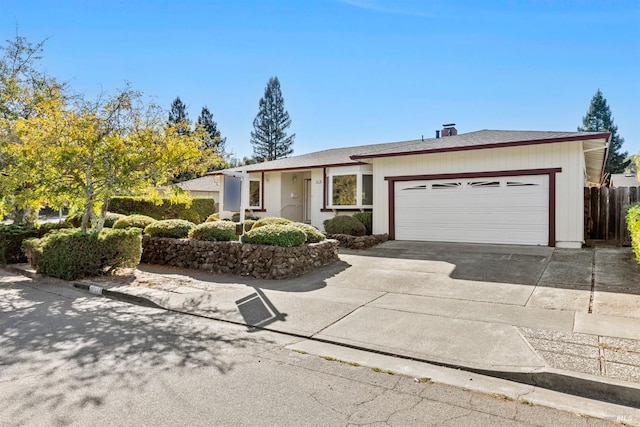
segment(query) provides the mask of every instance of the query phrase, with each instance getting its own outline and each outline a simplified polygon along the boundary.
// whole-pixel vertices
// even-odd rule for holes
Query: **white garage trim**
[[[521,244],[540,244],[555,245],[555,174],[561,172],[561,168],[522,170],[386,177],[389,184],[389,233],[391,239],[414,240]],[[507,199],[509,203],[499,202]]]

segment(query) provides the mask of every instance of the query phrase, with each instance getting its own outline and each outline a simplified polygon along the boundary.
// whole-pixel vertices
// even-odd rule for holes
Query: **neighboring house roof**
[[[610,185],[612,187],[636,187],[640,186],[640,181],[638,178],[638,174],[611,174]]]
[[[602,171],[610,134],[601,132],[565,132],[531,131],[481,130],[473,132],[451,136],[351,147],[331,149],[316,152],[282,159],[234,168],[229,170],[245,170],[249,172],[259,172],[324,167],[350,165],[364,163],[368,159],[379,157],[400,156],[423,154],[453,151],[459,151],[561,142],[574,141],[595,141],[585,148],[587,163],[587,173],[592,181],[599,181]],[[218,171],[209,173],[212,175],[222,173]]]
[[[210,191],[214,192],[220,190],[219,182],[218,179],[211,175],[205,175],[205,176],[181,182],[174,184],[176,186],[188,191]]]

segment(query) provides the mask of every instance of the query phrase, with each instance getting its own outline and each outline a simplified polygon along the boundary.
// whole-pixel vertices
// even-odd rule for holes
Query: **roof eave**
[[[407,151],[388,153],[374,153],[366,155],[353,155],[350,159],[357,160],[361,160],[374,158],[391,157],[438,153],[476,150],[531,145],[576,141],[601,138],[606,136],[607,138],[611,137],[609,133],[600,133],[594,134],[578,135],[554,138],[529,140],[515,141],[477,145],[452,147],[446,147],[431,149]]]
[[[358,161],[351,161],[353,162],[335,163],[304,165],[287,167],[279,168],[275,168],[255,169],[247,170],[247,173],[270,172],[288,171],[306,169],[315,169],[331,167],[351,166],[367,164],[366,162]],[[205,176],[222,175],[224,171],[241,171],[243,168],[231,168],[233,169],[228,169],[217,171],[208,172]]]

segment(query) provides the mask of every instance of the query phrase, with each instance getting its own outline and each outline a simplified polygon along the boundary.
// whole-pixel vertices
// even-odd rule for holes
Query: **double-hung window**
[[[262,209],[261,202],[261,192],[262,190],[261,185],[262,183],[260,179],[255,179],[251,178],[249,182],[249,209]]]

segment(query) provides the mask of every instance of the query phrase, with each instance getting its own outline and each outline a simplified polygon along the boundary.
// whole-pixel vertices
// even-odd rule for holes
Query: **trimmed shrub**
[[[120,214],[111,212],[107,212],[106,217],[105,215],[104,227],[111,228],[112,228],[115,222],[120,219],[125,217],[125,215]],[[80,225],[76,226],[79,227]]]
[[[253,229],[268,225],[272,225],[277,224],[284,225],[293,223],[294,222],[290,220],[285,218],[277,217],[266,217],[264,218],[258,219],[253,225]]]
[[[87,233],[77,229],[67,230],[61,230],[49,233],[40,239],[29,239],[23,243],[23,248],[32,266],[39,273],[66,280],[74,280],[86,277],[108,274],[121,267],[134,267],[139,264],[142,251],[142,243],[141,230],[135,228],[124,230],[104,229],[98,233],[93,232]]]
[[[306,239],[306,234],[298,228],[289,224],[269,224],[256,228],[254,224],[253,229],[244,234],[242,238],[242,242],[247,243],[286,247],[297,246],[304,244]]]
[[[213,198],[207,197],[196,197],[191,200],[191,204],[188,209],[186,203],[182,202],[177,203],[168,198],[162,198],[162,203],[158,205],[155,204],[153,199],[142,197],[119,196],[111,198],[109,206],[109,210],[120,214],[127,215],[139,214],[149,216],[157,220],[168,219],[184,219],[192,222],[196,224],[202,223],[211,213],[215,211],[215,202]]]
[[[372,212],[357,212],[353,214],[353,217],[360,221],[365,227],[366,229],[366,235],[372,235]]]
[[[72,226],[72,227],[79,228],[81,225],[83,213],[84,212],[80,211],[66,217],[64,221]],[[120,219],[126,216],[121,214],[111,212],[107,212],[104,223],[104,227],[112,228],[115,222]]]
[[[352,216],[340,215],[323,222],[327,234],[345,234],[355,236],[365,236],[367,231],[364,224]]]
[[[237,223],[240,222],[240,213],[237,212],[232,215],[231,220],[232,221]],[[250,215],[245,214],[245,220],[252,220],[256,221],[260,219],[260,218],[256,216]]]
[[[235,232],[236,226],[232,221],[214,221],[212,222],[206,222],[198,225],[189,232],[188,236],[193,239],[208,241],[237,241],[238,237]]]
[[[218,221],[220,220],[220,215],[219,213],[215,213],[211,215],[210,215],[207,217],[205,222],[209,222]]]
[[[256,220],[250,219],[246,219],[244,225],[244,230],[245,232],[251,230],[255,224]]]
[[[27,259],[21,248],[23,241],[32,238],[38,238],[43,236],[49,232],[49,231],[71,227],[71,225],[65,222],[60,223],[47,223],[34,227],[14,224],[8,225],[0,224],[0,265],[15,263],[20,263],[27,262]]]
[[[81,226],[81,224],[83,213],[84,212],[80,211],[66,216],[64,221],[70,225],[72,227],[73,227],[77,228]]]
[[[316,228],[306,223],[295,222],[290,225],[299,229],[305,233],[306,237],[306,243],[317,243],[322,241],[326,239],[326,236]]]
[[[632,246],[637,262],[640,263],[640,204],[636,204],[629,207],[627,211],[626,217],[627,225],[631,235]]]
[[[130,215],[122,218],[116,221],[113,225],[112,229],[123,229],[135,227],[143,230],[149,225],[156,221],[154,218],[144,215]]]
[[[157,237],[182,238],[186,238],[191,230],[197,226],[190,221],[178,219],[170,219],[168,220],[160,220],[152,223],[145,227],[144,234]]]

